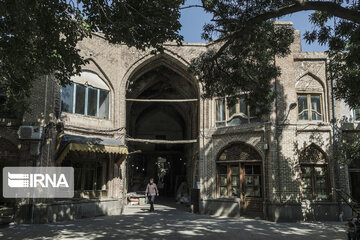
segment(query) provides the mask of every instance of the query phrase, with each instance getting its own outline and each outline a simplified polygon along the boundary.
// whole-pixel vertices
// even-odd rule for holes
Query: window
[[[88,99],[87,110],[87,114],[90,116],[95,116],[97,115],[97,111],[98,105],[97,107],[98,97],[98,90],[94,88],[88,88]]]
[[[326,177],[326,172],[327,170],[325,165],[302,165],[301,167],[302,179],[302,197],[305,199],[315,199],[319,200],[328,198],[327,192]]]
[[[84,115],[85,113],[86,89],[87,91],[86,86],[78,84],[75,84],[75,113],[79,114],[83,114]]]
[[[261,185],[262,178],[261,171],[261,156],[250,146],[243,144],[234,144],[224,150],[220,155],[217,161],[217,188],[218,196],[220,197],[233,198],[231,197],[240,198],[259,198],[262,196]]]
[[[301,195],[303,199],[312,200],[324,200],[328,199],[329,188],[328,185],[328,172],[326,160],[324,153],[315,145],[311,145],[304,150],[303,150],[300,156],[301,183]]]
[[[323,120],[322,113],[322,103],[321,94],[298,94],[298,119],[301,120],[306,120],[319,121]]]
[[[219,164],[218,169],[218,175],[219,191],[219,195],[222,197],[240,197],[240,175],[239,164]]]
[[[228,104],[230,98],[220,98],[216,99],[216,127],[229,126],[234,126],[246,123],[259,122],[259,119],[255,116],[257,112],[257,109],[250,109],[249,105],[246,103],[244,98],[236,99],[233,105]]]
[[[225,106],[225,100],[223,99],[216,99],[216,125],[219,126],[225,126],[226,119],[225,116],[225,111],[226,113]]]
[[[356,108],[355,110],[354,108],[354,120],[356,121],[360,121],[360,108]]]
[[[261,164],[257,163],[239,163],[234,162],[232,163],[219,163],[217,168],[218,170],[218,177],[217,181],[218,185],[218,192],[220,197],[241,197],[241,189],[243,189],[244,197],[261,197]]]
[[[63,87],[62,86],[61,95],[61,110],[64,112],[72,113],[73,111],[73,106],[74,88],[74,84],[70,84]]]
[[[100,90],[99,108],[99,116],[107,116],[103,118],[109,118],[109,102],[110,96],[109,91],[101,89]]]
[[[85,162],[64,162],[63,165],[68,165],[74,167],[74,191],[91,190],[101,190],[106,189],[106,183],[107,175],[105,170],[107,166],[106,161],[102,160],[98,162],[89,162],[91,161]]]
[[[73,113],[84,115],[97,117],[107,119],[109,118],[109,103],[110,95],[108,90],[101,89],[76,83],[73,83],[62,88],[61,93],[61,108],[62,112]]]
[[[249,164],[245,164],[245,196],[248,197],[261,197],[261,169],[260,165]]]

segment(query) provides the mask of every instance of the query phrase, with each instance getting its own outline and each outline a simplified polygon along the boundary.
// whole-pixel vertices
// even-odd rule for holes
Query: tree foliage
[[[181,26],[179,21],[180,15],[180,5],[184,3],[184,0],[164,0],[160,1],[142,0],[122,0],[114,1],[100,0],[96,1],[90,0],[83,0],[83,13],[91,27],[91,30],[95,32],[100,31],[104,33],[106,38],[112,43],[124,43],[130,46],[134,46],[139,49],[145,50],[146,48],[153,47],[160,51],[163,48],[162,43],[169,41],[175,41],[180,44],[183,38],[179,33]]]
[[[310,1],[304,0],[282,1],[267,1],[251,0],[239,1],[217,0],[202,0],[202,6],[205,10],[213,15],[212,23],[204,26],[203,38],[210,41],[217,37],[214,41],[222,46],[215,50],[211,50],[193,62],[193,71],[200,76],[200,81],[204,83],[205,96],[217,96],[233,95],[238,91],[248,92],[250,97],[248,101],[252,104],[258,102],[265,112],[268,107],[273,94],[269,83],[271,79],[281,74],[279,68],[272,66],[274,56],[283,56],[289,53],[290,44],[293,38],[289,29],[274,28],[273,21],[282,16],[296,12],[311,10],[316,11],[308,17],[313,24],[314,28],[305,34],[306,40],[311,43],[317,40],[320,44],[328,44],[330,61],[329,67],[330,77],[335,83],[334,93],[337,98],[342,99],[352,108],[360,106],[360,78],[359,74],[360,60],[360,8],[359,1],[338,0],[326,1]]]
[[[183,39],[179,32],[181,26],[179,22],[180,12],[179,8],[183,1],[179,0],[146,1],[140,0],[115,0],[111,1],[103,0],[92,1],[88,0],[79,1],[63,0],[0,0],[0,83],[1,91],[7,94],[7,102],[0,107],[22,112],[26,99],[35,80],[44,75],[54,74],[61,84],[65,84],[69,82],[71,76],[80,72],[81,66],[87,62],[80,55],[76,44],[85,37],[91,37],[91,31],[102,32],[111,43],[122,43],[142,49],[149,47],[162,50],[162,42],[170,40],[179,42]]]
[[[360,107],[360,98],[359,94],[360,90],[360,22],[360,5],[359,1],[337,1],[337,4],[342,6],[347,9],[357,13],[357,18],[341,18],[330,12],[318,11],[310,15],[310,20],[314,26],[314,30],[306,32],[305,39],[310,43],[316,40],[321,44],[328,44],[329,48],[329,58],[330,56],[329,69],[330,77],[335,83],[335,87],[334,91],[336,98],[345,100],[345,101],[350,107],[355,108]]]
[[[76,12],[68,3],[59,1],[35,1],[18,0],[14,1],[0,1],[0,10],[1,14],[0,23],[0,85],[8,98],[7,106],[13,110],[21,110],[34,80],[38,77],[46,74],[55,73],[56,77],[61,81],[65,81],[73,74],[80,70],[80,65],[85,62],[79,55],[79,51],[76,47],[76,43],[84,37],[89,35],[89,32],[84,25],[77,23],[82,21],[80,17]]]
[[[274,20],[284,15],[306,10],[316,11],[310,16],[314,29],[305,34],[309,42],[317,41],[329,45],[331,61],[329,66],[330,76],[336,83],[335,95],[339,98],[343,98],[352,108],[360,105],[359,91],[360,87],[359,66],[360,40],[360,26],[359,1],[339,0],[322,1],[294,0],[285,1],[281,0],[202,0],[200,5],[182,5],[191,1],[181,0],[163,0],[159,1],[143,0],[79,0],[75,2],[68,0],[0,0],[0,85],[6,92],[9,100],[7,106],[12,106],[10,102],[18,103],[20,99],[25,99],[35,79],[42,75],[55,74],[61,84],[67,83],[72,75],[79,73],[81,67],[86,61],[79,54],[76,44],[85,37],[91,37],[91,32],[102,32],[111,43],[122,43],[142,49],[151,48],[162,51],[162,43],[169,40],[180,43],[183,39],[179,32],[181,25],[179,21],[181,8],[200,7],[214,16],[211,23],[205,25],[202,37],[213,45],[209,51],[194,59],[191,69],[203,84],[206,97],[246,94],[249,105],[259,105],[263,113],[267,112],[274,95],[271,85],[271,80],[280,75],[280,69],[273,64],[274,57],[289,55],[293,35],[292,30],[286,25],[275,25]]]
[[[338,154],[337,156],[336,156],[339,162],[346,165],[356,164],[356,163],[360,158],[360,140],[359,138],[349,139],[352,141],[348,141],[342,144],[339,149]]]
[[[293,42],[293,30],[288,26],[278,26],[271,22],[265,22],[250,30],[252,34],[247,34],[235,39],[220,53],[216,48],[210,50],[192,61],[192,65],[190,69],[199,77],[199,81],[203,83],[204,93],[204,97],[211,98],[217,96],[233,96],[235,101],[235,97],[239,97],[244,94],[247,95],[245,99],[251,108],[260,110],[259,113],[267,113],[274,97],[271,80],[279,76],[280,72],[279,67],[274,65],[274,55],[284,56],[290,53],[289,45]]]

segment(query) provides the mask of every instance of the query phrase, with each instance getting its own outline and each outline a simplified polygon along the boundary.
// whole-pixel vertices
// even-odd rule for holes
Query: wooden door
[[[263,214],[263,190],[262,185],[263,179],[261,168],[261,163],[242,163],[241,166],[241,210],[243,215],[247,215],[262,216]]]

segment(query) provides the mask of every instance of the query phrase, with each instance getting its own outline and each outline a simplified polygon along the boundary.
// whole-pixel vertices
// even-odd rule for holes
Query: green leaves
[[[293,30],[283,25],[276,27],[272,21],[277,17],[298,11],[309,10],[320,10],[311,15],[311,20],[315,27],[313,31],[306,33],[305,37],[308,42],[318,41],[323,44],[329,44],[331,61],[329,68],[332,79],[336,81],[335,97],[344,99],[352,107],[360,105],[359,93],[360,89],[359,65],[360,44],[359,9],[358,1],[258,1],[202,0],[203,8],[214,16],[211,23],[204,26],[203,38],[210,41],[216,38],[213,49],[193,60],[191,71],[198,76],[204,87],[205,97],[236,95],[246,91],[250,105],[259,105],[263,112],[267,112],[274,95],[269,81],[280,75],[280,71],[274,64],[274,56],[285,56],[290,53],[289,47],[293,39]],[[163,42],[174,41],[180,44],[183,38],[179,33],[181,26],[180,21],[180,6],[186,1],[182,0],[163,0],[159,1],[143,0],[116,0],[112,1],[102,0],[86,0],[74,1],[62,0],[34,1],[20,0],[0,0],[0,85],[7,96],[7,102],[0,107],[11,106],[16,103],[23,105],[35,80],[44,75],[54,74],[62,85],[69,83],[70,77],[80,72],[81,68],[86,62],[80,55],[76,44],[84,38],[91,37],[91,31],[100,32],[112,43],[121,43],[141,49],[153,48],[157,51],[163,51]],[[336,24],[332,25],[333,16],[337,16]]]
[[[180,44],[183,38],[179,34],[180,26],[179,19],[180,15],[179,8],[183,1],[179,0],[146,1],[134,0],[124,0],[112,1],[100,0],[94,1],[86,0],[82,1],[50,0],[45,1],[39,0],[28,1],[24,0],[0,0],[0,85],[7,96],[6,104],[1,104],[0,108],[14,108],[15,105],[24,106],[33,83],[41,76],[53,74],[62,85],[69,83],[70,77],[80,72],[81,68],[86,62],[80,55],[77,43],[86,37],[91,37],[91,31],[103,32],[108,40],[113,43],[122,43],[142,49],[153,47],[158,50],[162,51],[162,44],[166,41],[175,41]]]
[[[360,105],[360,98],[359,96],[360,86],[360,25],[356,21],[352,21],[335,17],[334,17],[329,8],[329,12],[323,11],[317,11],[310,15],[310,21],[314,24],[314,28],[312,31],[305,34],[305,39],[310,43],[317,41],[322,44],[327,44],[329,47],[329,52],[330,62],[328,68],[330,79],[334,81],[335,85],[334,94],[337,99],[343,99],[352,109]],[[344,6],[344,1],[337,1],[339,5],[343,4],[344,7],[357,11],[360,11],[360,4],[350,4],[348,1]]]
[[[80,65],[84,64],[84,60],[78,55],[79,51],[76,47],[77,42],[90,34],[84,27],[76,22],[80,17],[74,15],[74,11],[66,1],[3,1],[0,2],[0,12],[1,16],[0,23],[0,60],[2,64],[0,66],[0,84],[7,94],[7,102],[5,107],[17,105],[25,105],[25,101],[28,96],[33,83],[36,79],[42,76],[55,73],[58,79],[63,83],[69,81],[70,76],[80,71]]]
[[[242,37],[234,38],[231,44],[220,53],[216,51],[216,47],[204,53],[192,61],[190,71],[199,77],[199,81],[203,84],[204,97],[208,98],[228,96],[239,96],[243,94],[247,95],[246,101],[251,107],[259,109],[261,114],[268,113],[274,96],[273,88],[271,84],[271,80],[279,76],[280,72],[279,68],[274,65],[274,59],[275,55],[284,56],[290,52],[289,47],[293,40],[293,29],[288,26],[277,26],[272,22],[267,22],[255,27],[248,32],[243,34]]]
[[[340,162],[347,165],[351,165],[351,164],[356,162],[359,158],[360,160],[360,139],[358,138],[356,139],[350,139],[352,140],[344,143],[343,143],[339,149],[339,152],[337,156],[336,156]]]
[[[317,41],[321,44],[328,44],[330,49],[329,54],[331,61],[328,68],[330,78],[335,81],[335,96],[344,100],[352,108],[360,105],[360,78],[359,74],[360,60],[360,39],[359,14],[360,6],[359,1],[256,1],[250,0],[246,1],[213,0],[209,1],[202,1],[207,12],[213,13],[213,22],[204,26],[203,39],[212,41],[215,36],[219,38],[214,41],[218,46],[193,61],[192,72],[200,76],[199,80],[203,83],[204,97],[235,95],[244,92],[249,93],[249,100],[250,104],[260,103],[263,112],[267,112],[273,95],[270,85],[271,80],[280,74],[280,70],[273,65],[274,56],[286,56],[290,52],[289,47],[293,39],[292,30],[283,26],[278,28],[274,27],[271,22],[275,18],[296,12],[307,10],[316,10],[309,17],[314,29],[305,33],[305,38],[308,43]]]
[[[162,43],[169,41],[175,41],[180,44],[183,38],[179,33],[181,26],[179,21],[180,15],[179,6],[185,2],[182,0],[173,0],[151,1],[138,0],[116,1],[99,0],[95,5],[94,1],[86,0],[83,3],[84,12],[88,19],[93,31],[102,31],[111,43],[124,43],[130,46],[134,46],[145,51],[146,48],[153,47],[159,50],[163,49]]]

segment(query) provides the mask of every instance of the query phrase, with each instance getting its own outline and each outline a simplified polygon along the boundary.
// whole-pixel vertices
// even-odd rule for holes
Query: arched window
[[[323,200],[328,199],[329,191],[328,170],[328,166],[325,154],[319,147],[314,144],[312,144],[305,148],[300,154],[301,182],[301,195],[303,199],[314,200]]]
[[[315,78],[310,74],[306,74],[297,81],[295,87],[297,92],[298,104],[298,120],[315,121],[324,121],[324,90],[322,84]]]
[[[261,156],[254,148],[246,144],[236,143],[228,147],[221,152],[217,160],[217,194],[219,197],[252,198],[258,198],[262,197],[262,185]]]
[[[89,72],[82,72],[80,76],[76,76],[72,78],[72,84],[67,85],[62,87],[61,94],[61,112],[74,113],[84,115],[97,117],[107,119],[109,118],[110,100],[110,89],[99,76],[93,73]]]

